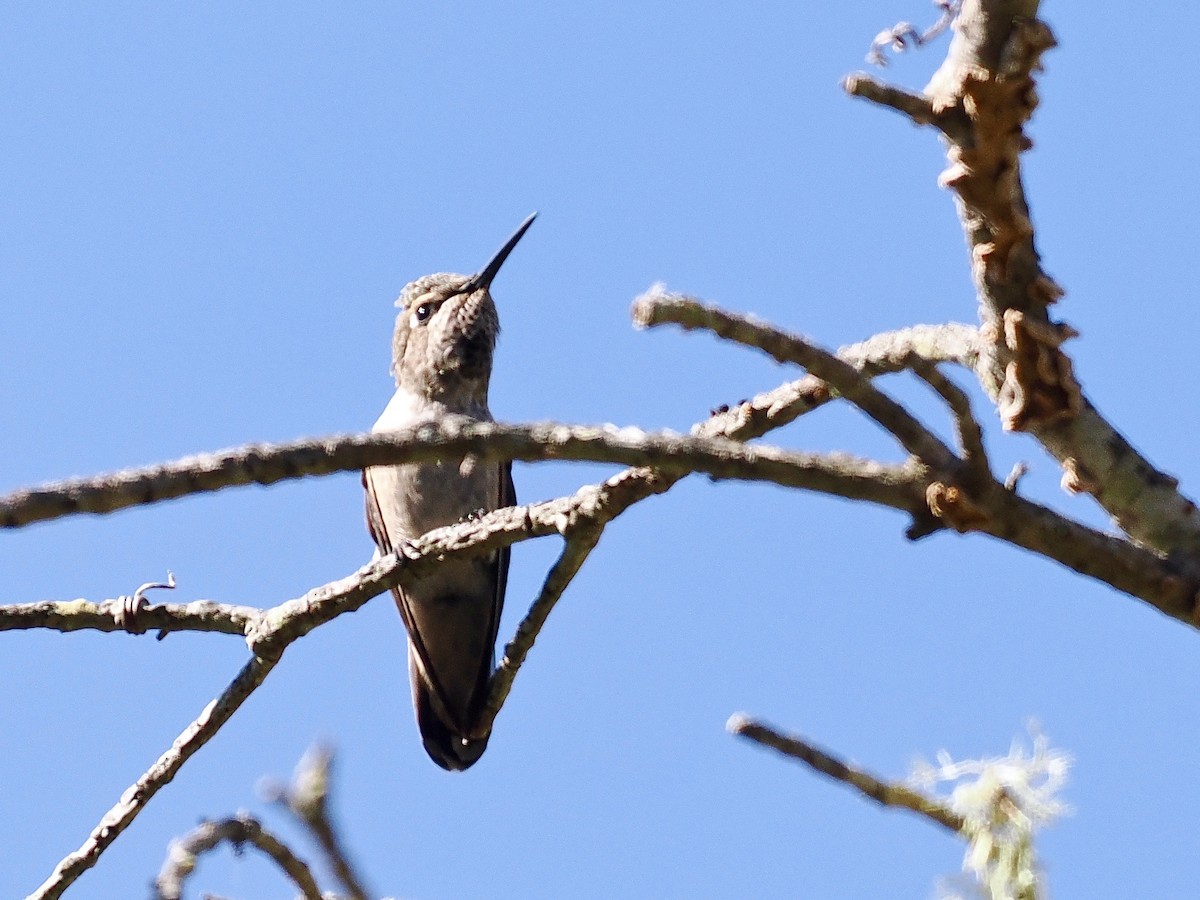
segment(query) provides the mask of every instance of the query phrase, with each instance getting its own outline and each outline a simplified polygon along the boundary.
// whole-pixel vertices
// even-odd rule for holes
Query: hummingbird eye
[[[433,305],[427,301],[418,305],[415,309],[414,314],[417,321],[423,323],[429,319],[433,311]]]

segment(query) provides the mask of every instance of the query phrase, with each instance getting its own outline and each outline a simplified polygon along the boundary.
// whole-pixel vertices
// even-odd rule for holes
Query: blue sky
[[[705,336],[631,330],[628,303],[654,281],[772,320],[833,346],[914,322],[973,321],[975,305],[952,200],[934,184],[944,160],[934,135],[841,94],[837,80],[859,67],[873,34],[897,20],[933,17],[927,3],[849,4],[317,4],[116,4],[9,8],[0,37],[0,325],[6,338],[2,490],[257,441],[366,429],[387,402],[392,302],[405,282],[430,271],[474,271],[530,210],[542,213],[494,286],[503,326],[491,400],[497,418],[686,428],[713,408],[770,388],[796,373]],[[724,733],[727,716],[743,710],[788,726],[884,774],[903,775],[914,756],[1002,754],[1030,716],[1078,759],[1067,795],[1077,812],[1045,835],[1041,851],[1056,896],[1189,896],[1200,831],[1200,792],[1188,777],[1200,740],[1198,635],[1134,601],[994,541],[941,535],[910,546],[900,515],[796,492],[691,479],[617,520],[553,616],[499,719],[487,756],[466,775],[447,775],[424,758],[411,716],[402,625],[386,597],[295,644],[261,690],[156,799],[69,897],[139,897],[172,838],[206,817],[262,808],[255,781],[288,774],[309,743],[326,738],[338,747],[338,814],[374,890],[403,897],[930,896],[935,876],[958,869],[959,845],[924,822],[871,804]],[[1069,346],[1086,391],[1120,428],[1188,490],[1196,484],[1186,372],[1198,338],[1193,283],[1197,119],[1165,77],[1193,55],[1200,10],[1143,6],[1127,25],[1062,2],[1044,10],[1062,45],[1048,56],[1025,174],[1047,269],[1069,290],[1057,311],[1084,335]],[[0,897],[31,891],[234,674],[247,653],[237,638],[176,634],[163,641],[114,635],[3,634],[0,757],[7,814],[0,823]],[[174,569],[180,584],[173,598],[271,605],[354,570],[371,556],[357,477],[340,476],[238,491],[0,535],[3,601],[114,597]],[[789,446],[900,458],[892,443],[852,410],[826,408],[771,438]],[[1005,435],[987,418],[995,467],[1030,461],[1027,492],[1095,525],[1106,522],[1086,500],[1061,494],[1056,467],[1029,438]],[[261,861],[210,856],[195,884],[230,898],[291,896]],[[503,635],[510,634],[558,548],[548,540],[515,548]],[[514,478],[523,501],[556,496],[612,471],[604,466],[517,465]],[[941,59],[944,45],[898,60],[886,75],[918,88]],[[938,424],[946,413],[904,378],[887,383]]]

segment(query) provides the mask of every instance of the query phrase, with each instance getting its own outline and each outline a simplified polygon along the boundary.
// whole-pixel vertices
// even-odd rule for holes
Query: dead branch
[[[248,845],[257,849],[273,861],[276,865],[292,882],[305,900],[324,900],[322,894],[309,867],[281,840],[265,828],[257,819],[243,813],[234,817],[216,821],[206,821],[187,835],[172,842],[161,870],[154,883],[154,900],[182,900],[185,883],[194,872],[199,858],[224,843],[229,843],[238,850]]]
[[[823,775],[851,786],[865,796],[883,806],[913,811],[955,833],[963,832],[964,820],[942,804],[901,783],[888,781],[847,762],[795,735],[785,735],[764,723],[749,718],[743,714],[736,714],[727,722],[727,730],[804,763]]]

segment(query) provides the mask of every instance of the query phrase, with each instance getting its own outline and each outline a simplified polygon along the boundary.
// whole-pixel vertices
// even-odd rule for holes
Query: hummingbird
[[[416,719],[425,750],[436,764],[450,771],[466,770],[482,756],[491,734],[472,735],[493,667],[493,656],[504,599],[510,553],[507,547],[488,555],[444,563],[425,579],[391,591],[408,634],[409,669]],[[417,426],[452,414],[491,422],[488,391],[499,327],[498,314],[490,292],[492,281],[536,216],[527,217],[493,257],[474,276],[440,273],[421,277],[405,286],[396,304],[399,309],[394,332],[392,368],[397,390],[371,431],[384,432]],[[430,530],[516,503],[510,462],[485,461],[471,457],[368,468],[363,472],[368,530],[382,555]]]

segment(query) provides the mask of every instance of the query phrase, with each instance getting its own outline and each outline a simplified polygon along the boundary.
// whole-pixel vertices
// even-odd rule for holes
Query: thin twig
[[[599,540],[603,529],[602,524],[589,523],[568,532],[561,555],[547,575],[540,593],[518,626],[513,638],[506,644],[503,656],[489,682],[487,698],[477,720],[476,732],[481,738],[490,731],[497,715],[507,699],[516,676],[552,610]]]
[[[1005,489],[1009,491],[1016,492],[1019,486],[1020,482],[1029,471],[1029,464],[1024,461],[1018,461],[1013,466],[1003,483]]]
[[[209,741],[249,696],[259,687],[278,661],[276,656],[271,658],[257,657],[250,660],[216,700],[209,703],[202,712],[179,736],[167,751],[123,793],[119,801],[104,816],[81,847],[60,861],[51,875],[27,900],[55,900],[86,871],[93,866],[104,851],[131,823],[157,791],[170,782],[185,762]]]
[[[970,401],[966,393],[934,364],[919,362],[913,368],[917,375],[934,389],[951,410],[954,420],[956,437],[967,468],[980,484],[994,481],[987,452],[983,440],[982,428],[972,412]]]
[[[323,900],[323,895],[309,867],[282,841],[262,826],[257,819],[244,813],[222,820],[204,822],[190,833],[172,842],[161,870],[155,881],[155,900],[181,900],[186,880],[195,870],[199,857],[214,850],[224,841],[239,849],[248,844],[258,849],[271,859],[292,882],[306,900]]]
[[[950,449],[900,404],[875,387],[870,379],[852,365],[798,335],[785,332],[761,321],[729,312],[686,295],[667,292],[662,285],[656,285],[634,301],[633,314],[636,324],[642,328],[674,323],[686,330],[707,330],[722,338],[759,349],[778,361],[800,365],[821,379],[872,418],[899,441],[902,447],[932,469],[937,470],[953,466],[954,456]]]
[[[943,117],[935,110],[931,101],[928,97],[882,82],[865,73],[860,72],[847,76],[842,83],[843,89],[852,96],[867,100],[900,113],[912,121],[915,125],[943,127]]]
[[[901,783],[886,781],[825,751],[795,735],[784,735],[770,726],[739,714],[730,718],[726,726],[729,731],[805,763],[818,772],[853,787],[865,796],[884,806],[908,810],[917,813],[955,833],[961,833],[965,823],[961,817],[940,803]]]

